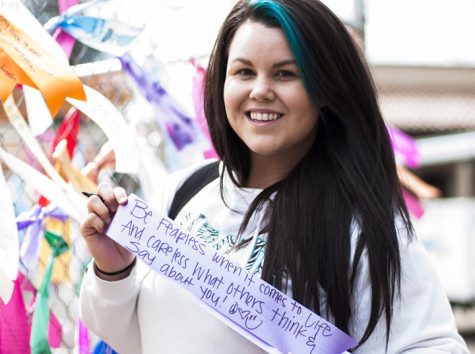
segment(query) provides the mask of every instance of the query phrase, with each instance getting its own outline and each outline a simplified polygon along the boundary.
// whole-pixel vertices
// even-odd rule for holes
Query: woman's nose
[[[253,84],[250,94],[250,98],[254,100],[263,101],[261,100],[267,101],[272,101],[275,97],[275,93],[273,89],[272,84],[268,78],[260,77],[256,77]]]

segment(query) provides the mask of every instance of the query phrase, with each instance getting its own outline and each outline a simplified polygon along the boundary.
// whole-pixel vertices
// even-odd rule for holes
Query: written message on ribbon
[[[81,82],[68,65],[64,64],[49,53],[35,39],[31,37],[21,29],[16,27],[7,17],[0,13],[0,98],[4,103],[16,84],[23,84],[41,90],[53,118],[63,103],[65,97],[71,97],[80,100],[85,100],[86,96]]]
[[[132,194],[129,198],[127,205],[120,207],[106,233],[110,237],[135,254],[141,260],[161,275],[173,280],[190,291],[195,296],[214,310],[216,316],[226,322],[231,321],[238,326],[233,326],[237,331],[265,349],[272,347],[283,353],[341,353],[357,344],[354,340],[329,322],[315,314],[283,293],[228,259],[207,244],[201,242],[195,237],[174,226],[172,220],[151,209],[145,201]]]

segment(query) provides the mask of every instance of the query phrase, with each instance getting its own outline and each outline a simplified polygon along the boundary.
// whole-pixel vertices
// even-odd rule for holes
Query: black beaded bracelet
[[[136,258],[134,258],[134,260],[128,266],[121,270],[114,272],[107,272],[103,271],[99,268],[95,262],[94,261],[94,266],[96,270],[100,273],[104,275],[111,276],[117,275],[125,272],[132,268],[135,264],[136,262]]]

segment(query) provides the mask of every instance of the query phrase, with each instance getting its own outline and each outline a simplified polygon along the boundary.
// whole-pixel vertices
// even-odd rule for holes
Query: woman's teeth
[[[257,121],[269,121],[278,119],[281,115],[282,114],[274,113],[266,113],[254,112],[250,112],[250,114],[249,114],[251,119]]]

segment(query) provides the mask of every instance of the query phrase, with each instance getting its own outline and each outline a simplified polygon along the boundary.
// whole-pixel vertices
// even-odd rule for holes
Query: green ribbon
[[[49,231],[45,231],[45,237],[52,251],[50,259],[45,271],[43,280],[36,296],[33,317],[30,340],[31,354],[51,354],[51,350],[48,341],[48,326],[50,317],[49,304],[49,292],[52,275],[52,272],[55,258],[67,251],[69,248],[68,244],[64,241],[63,237],[55,233]]]

